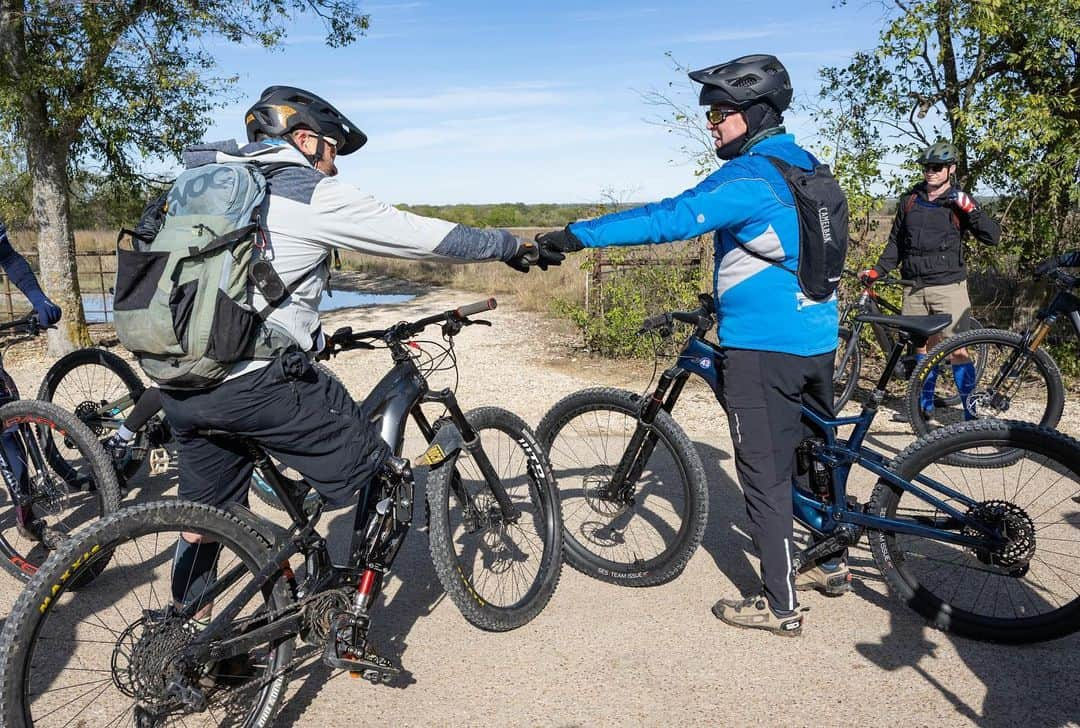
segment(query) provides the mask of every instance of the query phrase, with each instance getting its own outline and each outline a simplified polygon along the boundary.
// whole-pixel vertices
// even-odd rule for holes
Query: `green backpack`
[[[268,358],[294,342],[285,333],[266,325],[265,318],[293,289],[285,288],[268,262],[260,254],[265,238],[259,224],[267,189],[266,179],[256,166],[239,163],[217,163],[185,170],[175,181],[165,200],[163,225],[148,245],[145,237],[122,230],[117,245],[117,269],[114,296],[115,326],[121,343],[137,357],[145,374],[164,388],[199,389],[213,386],[224,380],[237,362]],[[252,306],[252,293],[257,287],[270,304],[259,311]],[[122,245],[126,236],[133,242],[129,250]]]

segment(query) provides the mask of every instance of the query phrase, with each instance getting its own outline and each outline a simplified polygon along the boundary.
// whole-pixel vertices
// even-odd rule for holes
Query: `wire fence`
[[[116,255],[112,252],[81,251],[76,253],[76,266],[85,315],[88,323],[106,323],[112,321],[112,288],[114,284],[116,268]],[[25,315],[30,309],[29,301],[0,268],[0,320],[9,321]],[[39,255],[36,251],[25,251],[21,253],[36,271],[41,269],[37,264]]]

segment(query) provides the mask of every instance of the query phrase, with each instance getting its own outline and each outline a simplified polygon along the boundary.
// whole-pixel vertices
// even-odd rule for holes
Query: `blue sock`
[[[969,362],[962,364],[952,364],[952,370],[954,379],[964,410],[964,420],[970,420],[975,419],[975,412],[969,400],[976,383],[975,369],[973,363]]]
[[[922,390],[920,394],[920,408],[925,412],[932,412],[934,409],[934,397],[936,385],[937,373],[937,368],[935,367],[930,369],[927,373]],[[926,354],[915,354],[916,366],[926,359]]]

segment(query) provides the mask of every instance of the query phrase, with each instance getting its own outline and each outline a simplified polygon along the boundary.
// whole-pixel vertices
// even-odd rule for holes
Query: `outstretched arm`
[[[481,261],[510,261],[517,255],[523,243],[508,231],[497,229],[480,229],[398,210],[351,186],[333,179],[328,179],[319,183],[312,199],[313,216],[308,230],[313,240],[331,246],[380,256],[462,263]]]
[[[15,250],[8,239],[6,227],[0,220],[0,264],[9,278],[24,295],[28,298],[36,313],[40,324],[44,326],[50,326],[58,321],[61,316],[61,310],[42,292],[36,277],[25,258]]]
[[[586,247],[600,247],[672,242],[688,239],[720,229],[734,227],[748,218],[756,205],[760,205],[766,182],[752,172],[740,169],[729,172],[725,168],[711,175],[695,187],[675,197],[628,210],[569,225],[568,230]]]

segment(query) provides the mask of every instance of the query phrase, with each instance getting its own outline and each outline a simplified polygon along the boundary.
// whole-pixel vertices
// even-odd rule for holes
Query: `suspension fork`
[[[1022,375],[1045,340],[1057,318],[1057,313],[1051,310],[1039,316],[1038,321],[1031,331],[1024,335],[1020,347],[1012,352],[995,376],[990,385],[991,391],[996,392],[1005,386],[1006,380],[1011,379],[1015,382],[1019,382]]]
[[[625,501],[631,498],[636,483],[649,460],[658,440],[658,436],[651,426],[661,409],[670,414],[684,387],[690,373],[679,367],[671,367],[662,374],[655,390],[644,402],[638,417],[639,423],[606,488],[606,495],[614,500]]]
[[[849,338],[840,361],[836,363],[834,370],[834,380],[845,370],[848,362],[854,354],[856,347],[858,347],[863,323],[858,321],[852,321],[851,325]]]
[[[447,388],[438,392],[433,392],[426,395],[425,399],[443,404],[449,412],[451,419],[461,433],[465,448],[477,465],[498,505],[504,522],[511,523],[515,522],[520,518],[521,512],[511,501],[482,445],[479,435],[471,426],[460,407],[453,392]],[[467,493],[459,486],[454,489],[462,500],[463,506],[469,502]]]

